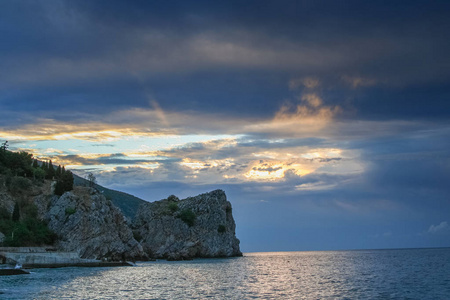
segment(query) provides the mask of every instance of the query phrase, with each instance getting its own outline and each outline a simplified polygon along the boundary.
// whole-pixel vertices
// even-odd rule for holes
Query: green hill
[[[119,208],[122,212],[129,220],[133,219],[137,211],[140,204],[147,201],[126,193],[106,188],[100,185],[95,184],[95,188],[102,192],[105,197],[113,202],[113,204]],[[87,180],[74,174],[74,185],[87,186],[88,182]]]

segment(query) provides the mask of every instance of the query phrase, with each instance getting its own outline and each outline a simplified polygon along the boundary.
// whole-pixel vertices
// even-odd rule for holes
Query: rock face
[[[165,200],[142,204],[137,213],[132,226],[136,236],[140,236],[140,241],[146,253],[153,258],[165,258],[170,260],[189,259],[196,257],[221,257],[240,256],[239,241],[235,235],[235,224],[232,214],[231,202],[227,201],[225,193],[221,190],[217,190],[189,198],[179,201],[176,197],[172,196]]]
[[[0,207],[2,207],[6,209],[10,214],[12,214],[16,200],[8,193],[3,189],[0,188]]]
[[[56,247],[63,251],[77,252],[81,258],[119,260],[146,260],[150,258],[163,258],[171,260],[190,259],[196,257],[221,257],[240,256],[239,241],[235,235],[235,224],[232,214],[231,205],[223,191],[218,190],[181,200],[172,195],[167,199],[150,203],[132,196],[112,190],[90,188],[83,186],[75,186],[73,191],[64,193],[61,197],[54,195],[52,191],[53,182],[49,180],[37,183],[30,182],[30,187],[12,192],[5,184],[0,174],[0,212],[9,219],[16,203],[32,209],[21,211],[21,222],[31,215],[34,219],[47,221],[49,229],[57,235]],[[0,244],[5,237],[5,232],[0,233]],[[104,193],[116,203],[118,208],[111,201],[106,199]]]
[[[61,197],[53,196],[50,204],[50,208],[46,215],[49,228],[58,234],[59,238],[57,247],[62,250],[67,251],[77,251],[81,258],[89,258],[96,259],[107,258],[112,260],[131,259],[146,259],[147,257],[143,250],[142,246],[133,238],[133,234],[120,210],[116,207],[100,193],[93,189],[84,187],[75,187],[74,191],[65,193]]]

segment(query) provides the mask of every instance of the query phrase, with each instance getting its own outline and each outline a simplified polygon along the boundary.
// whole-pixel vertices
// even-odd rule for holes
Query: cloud
[[[303,78],[295,78],[290,80],[288,85],[291,90],[295,90],[302,86],[308,89],[314,89],[318,87],[319,87],[320,83],[319,79],[312,77],[307,77]]]
[[[342,110],[339,106],[330,106],[322,105],[322,101],[316,94],[307,94],[302,97],[302,104],[285,103],[276,113],[273,119],[268,122],[266,121],[257,123],[244,127],[244,131],[251,133],[259,133],[271,135],[277,135],[281,137],[311,137],[321,133],[319,132],[331,124],[335,115],[339,114]]]
[[[428,233],[434,234],[437,233],[441,232],[446,231],[450,228],[447,222],[445,220],[438,225],[430,225],[429,230],[428,228]]]
[[[346,75],[345,75],[341,77],[344,82],[348,84],[353,88],[364,87],[369,87],[374,85],[377,83],[375,79],[366,78],[360,77],[353,77]]]
[[[68,2],[48,4],[44,1],[38,1],[33,5],[15,4],[21,9],[15,9],[11,3],[2,10],[6,37],[20,36],[23,44],[16,42],[8,44],[2,54],[2,87],[56,86],[84,82],[103,82],[133,76],[149,78],[163,74],[177,74],[207,71],[253,70],[258,71],[285,71],[299,73],[300,78],[316,75],[337,74],[361,74],[351,77],[380,79],[389,84],[409,84],[413,82],[430,82],[448,77],[448,69],[441,66],[449,63],[446,54],[449,47],[445,30],[446,18],[442,16],[444,9],[436,9],[440,4],[431,4],[420,8],[428,13],[418,13],[417,5],[413,5],[403,12],[402,23],[391,15],[382,16],[383,24],[366,5],[358,5],[353,8],[358,12],[351,15],[334,5],[327,5],[327,9],[340,12],[327,14],[322,7],[304,7],[309,16],[301,17],[292,13],[303,11],[299,8],[286,11],[285,5],[271,5],[270,13],[264,9],[254,10],[252,4],[248,2],[247,13],[237,18],[231,18],[236,12],[231,9],[232,5],[213,5],[208,9],[197,7],[198,11],[191,11],[196,8],[179,3],[169,10],[162,3],[152,8],[140,2],[128,9],[115,4],[100,8],[95,4],[80,4]],[[367,84],[367,80],[351,79],[352,85],[357,86]],[[314,81],[304,81],[306,87],[316,86]],[[423,28],[433,28],[432,36]],[[375,10],[380,7],[376,4],[372,4]]]
[[[310,106],[316,108],[322,106],[323,102],[322,100],[317,94],[313,93],[308,93],[303,95],[302,94],[301,100],[306,103]]]
[[[214,113],[205,113],[194,111],[184,111],[164,110],[156,100],[150,100],[151,107],[140,108],[133,107],[105,112],[100,115],[88,113],[79,113],[68,119],[63,119],[31,117],[23,124],[10,124],[0,129],[0,135],[9,140],[68,140],[75,139],[102,142],[110,142],[133,136],[162,136],[196,134],[241,134],[268,135],[282,137],[294,136],[298,138],[316,136],[329,125],[333,122],[334,117],[343,111],[340,107],[324,105],[322,100],[314,91],[302,95],[298,104],[287,102],[276,112],[272,118],[253,116],[255,117],[240,117],[218,112]]]

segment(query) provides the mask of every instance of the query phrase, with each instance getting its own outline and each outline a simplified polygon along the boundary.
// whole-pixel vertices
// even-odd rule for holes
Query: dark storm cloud
[[[372,164],[370,170],[367,175],[368,181],[375,186],[382,186],[386,189],[416,190],[421,192],[421,194],[434,193],[439,194],[444,198],[449,195],[447,179],[450,175],[450,155],[447,150],[450,146],[450,133],[449,128],[440,128],[442,129],[426,130],[389,139],[376,139],[369,142],[364,146],[364,157]]]
[[[44,108],[59,105],[59,109],[100,112],[102,107],[108,110],[119,109],[125,100],[128,105],[140,107],[148,103],[148,95],[157,98],[165,110],[192,109],[202,111],[216,111],[219,105],[223,112],[267,116],[274,112],[289,95],[286,91],[286,83],[293,77],[316,76],[325,84],[324,100],[355,109],[360,116],[378,119],[403,116],[407,118],[433,114],[447,116],[448,106],[446,99],[449,74],[448,3],[414,1],[407,4],[375,2],[295,1],[255,1],[218,3],[194,2],[157,3],[144,1],[123,2],[111,1],[106,5],[100,1],[79,2],[39,1],[2,2],[0,27],[5,41],[0,48],[2,55],[0,59],[2,90],[9,89],[0,100],[2,104],[16,103],[9,110],[31,111],[39,102]],[[372,81],[375,86],[368,94],[355,92],[355,83],[362,78]],[[402,87],[421,83],[416,93],[405,94]]]

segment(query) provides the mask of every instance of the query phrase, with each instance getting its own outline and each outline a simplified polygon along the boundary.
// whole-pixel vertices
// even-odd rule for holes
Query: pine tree
[[[39,166],[38,161],[35,159],[34,158],[33,165],[32,164],[33,168],[38,168]]]

